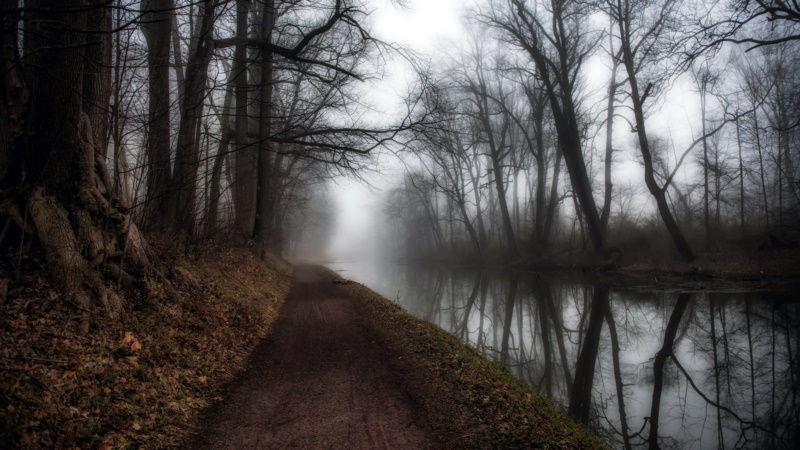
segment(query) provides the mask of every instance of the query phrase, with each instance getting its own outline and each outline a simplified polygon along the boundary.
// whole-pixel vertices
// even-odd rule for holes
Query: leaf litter
[[[110,318],[101,308],[93,312],[89,333],[81,332],[82,313],[62,298],[46,277],[43,264],[31,256],[18,283],[10,283],[6,301],[0,305],[0,448],[159,448],[175,446],[190,430],[199,410],[218,397],[218,388],[242,368],[250,351],[269,329],[289,288],[289,266],[274,257],[262,264],[246,250],[226,249],[199,260],[176,259],[169,264],[177,268],[171,281],[149,281],[143,290],[125,293],[127,311],[117,318]],[[13,279],[10,268],[0,265],[0,279]]]

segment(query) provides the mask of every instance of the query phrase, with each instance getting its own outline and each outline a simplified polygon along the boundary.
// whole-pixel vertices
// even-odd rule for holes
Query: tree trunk
[[[604,166],[604,178],[605,182],[604,191],[604,202],[600,217],[600,223],[603,234],[607,234],[608,223],[610,215],[613,188],[612,179],[613,145],[613,124],[615,109],[615,97],[617,88],[616,75],[619,58],[613,57],[611,81],[609,83],[607,106],[606,129],[605,155]],[[608,40],[612,40],[611,33]]]
[[[739,117],[736,120],[736,132],[738,152],[739,172],[739,190],[740,197],[739,201],[740,213],[740,238],[742,242],[744,242],[746,233],[745,230],[745,212],[744,208],[745,202],[744,175],[742,153],[741,126],[740,128]]]
[[[760,178],[762,191],[762,195],[764,203],[764,215],[767,234],[770,232],[769,206],[767,193],[762,147],[761,148],[760,132],[758,122],[758,114],[757,110],[753,110],[754,120],[754,131],[756,139],[756,143],[759,159]]]
[[[270,242],[271,226],[273,219],[273,209],[272,205],[275,185],[273,181],[273,159],[271,145],[273,102],[273,63],[274,55],[269,51],[261,50],[261,74],[259,96],[260,113],[257,176],[255,220],[253,234],[260,257],[263,259],[273,243]],[[261,40],[266,43],[270,43],[272,39],[272,31],[275,19],[274,0],[269,0],[264,3],[260,35]]]
[[[488,239],[482,211],[482,206],[480,188],[480,159],[474,147],[473,148],[473,162],[476,166],[477,174],[474,174],[472,170],[469,171],[476,208],[476,219],[480,244],[484,253],[488,244]]]
[[[168,191],[172,181],[172,174],[170,162],[170,120],[169,113],[171,105],[169,79],[171,14],[174,8],[173,0],[142,0],[142,9],[143,14],[141,28],[148,46],[149,85],[147,151],[148,160],[147,209],[145,220],[148,228],[160,230],[168,223],[171,213],[168,202]]]
[[[703,186],[704,216],[705,244],[705,250],[708,251],[711,249],[712,241],[712,237],[710,224],[709,203],[709,186],[708,173],[709,169],[708,148],[706,134],[706,104],[706,86],[704,80],[701,83],[701,120],[703,155]]]
[[[101,41],[111,34],[110,8],[102,1],[29,0],[26,4],[26,27],[24,31],[24,57],[20,59],[12,45],[3,45],[4,62],[25,60],[25,78],[32,96],[25,102],[9,104],[8,90],[13,72],[5,74],[6,92],[2,116],[3,128],[20,131],[28,139],[19,147],[0,146],[0,155],[15,151],[22,162],[23,178],[1,180],[16,182],[11,188],[31,217],[46,260],[49,274],[71,300],[84,309],[89,309],[95,300],[113,314],[122,310],[123,303],[118,294],[106,285],[103,275],[113,275],[115,280],[131,280],[131,274],[139,275],[150,266],[149,250],[127,212],[129,208],[114,193],[101,147],[95,140],[94,123],[105,124],[108,120],[88,114],[106,114],[110,92],[107,81],[111,65],[106,62],[103,44],[91,38],[98,35]],[[27,106],[29,121],[20,129],[14,112]],[[16,36],[16,23],[6,16],[3,37]],[[17,2],[8,2],[8,10],[15,11]],[[24,91],[24,84],[11,86]]]
[[[550,230],[551,230],[556,219],[556,208],[559,202],[558,195],[558,189],[559,177],[561,170],[562,153],[560,147],[556,146],[556,159],[553,171],[553,177],[551,182],[551,186],[544,228],[542,232],[542,242],[549,243]]]
[[[476,99],[480,104],[479,111],[485,134],[488,140],[489,148],[489,156],[491,159],[495,187],[497,194],[497,198],[500,209],[502,223],[508,247],[507,253],[513,258],[518,257],[518,252],[511,219],[507,203],[502,162],[500,155],[503,151],[505,146],[506,134],[508,133],[509,123],[508,118],[504,118],[504,122],[500,132],[500,142],[497,142],[493,128],[490,122],[488,100],[488,96],[486,92],[486,86],[481,84],[481,97]]]
[[[636,77],[635,64],[628,39],[623,39],[621,48],[625,67],[628,75],[628,80],[631,90],[631,98],[633,105],[637,134],[644,166],[645,183],[649,191],[656,201],[660,215],[682,259],[686,261],[694,260],[695,256],[679,227],[671,211],[666,198],[665,189],[659,186],[655,179],[652,156],[646,131],[643,107],[643,101],[646,96],[640,96],[638,83]],[[625,28],[620,25],[624,37]]]
[[[205,99],[208,68],[213,52],[213,29],[216,17],[216,0],[205,0],[199,7],[201,11],[201,24],[198,29],[197,44],[188,58],[185,85],[183,91],[183,103],[181,107],[181,118],[179,127],[173,185],[170,191],[170,205],[174,212],[176,221],[170,225],[183,234],[189,237],[193,236],[195,231],[195,221],[197,174],[199,163],[199,144],[196,132],[202,120],[203,108]]]
[[[255,176],[253,169],[253,160],[249,146],[248,136],[248,88],[247,47],[244,43],[237,45],[234,55],[233,71],[235,78],[236,113],[235,120],[235,132],[236,138],[234,194],[235,218],[235,227],[238,232],[250,236],[252,232],[254,206]],[[245,0],[237,0],[237,7],[236,38],[242,40],[246,40],[248,25],[248,8],[249,2]]]

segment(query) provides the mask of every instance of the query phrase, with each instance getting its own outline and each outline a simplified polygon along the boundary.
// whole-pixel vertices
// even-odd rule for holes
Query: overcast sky
[[[360,253],[376,251],[380,243],[380,237],[376,230],[380,214],[380,198],[383,192],[402,177],[402,165],[392,157],[380,158],[383,174],[367,176],[372,187],[360,181],[339,179],[331,187],[331,197],[337,209],[336,231],[331,242],[330,253],[332,257],[345,257],[355,249]],[[429,55],[449,42],[457,42],[463,34],[460,9],[465,2],[458,0],[407,0],[408,9],[399,9],[387,0],[373,0],[370,5],[373,9],[374,33],[384,41],[396,43]],[[372,99],[385,102],[387,107],[397,102],[407,81],[400,76],[395,76],[378,83],[373,83],[371,87],[374,91],[371,95]],[[402,71],[401,62],[389,68]]]
[[[470,3],[462,0],[405,0],[407,9],[398,8],[389,0],[370,0],[374,34],[383,40],[408,47],[423,55],[441,54],[458,48],[459,42],[466,37],[462,18],[464,6]],[[336,231],[331,241],[330,254],[333,258],[344,257],[353,249],[368,253],[381,243],[376,233],[380,212],[380,197],[385,190],[402,180],[403,165],[394,158],[381,158],[382,176],[367,176],[372,187],[354,180],[340,179],[331,186],[331,197],[337,209]],[[660,112],[648,120],[650,135],[670,136],[674,139],[675,151],[680,153],[699,131],[699,108],[697,95],[690,83],[685,80],[674,84],[668,98],[664,98]],[[387,65],[387,79],[369,84],[369,100],[379,107],[390,109],[398,104],[405,88],[410,81],[404,77],[403,63],[398,61]],[[614,178],[616,183],[638,183],[642,176],[640,167],[633,156],[632,135],[628,132],[631,128],[621,119],[615,126],[615,146],[630,150],[615,155]],[[587,104],[604,101],[609,75],[607,56],[599,55],[587,62],[583,70],[588,94]],[[648,197],[641,195],[639,208],[644,208]]]

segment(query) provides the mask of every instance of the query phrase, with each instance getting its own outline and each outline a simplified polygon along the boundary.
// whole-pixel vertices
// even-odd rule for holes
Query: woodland
[[[151,1],[6,2],[3,6],[4,115],[0,159],[3,231],[0,243],[8,254],[34,242],[42,248],[50,277],[81,304],[120,302],[107,280],[130,284],[159,262],[150,252],[145,235],[161,236],[189,255],[214,238],[248,240],[257,254],[323,245],[334,212],[325,203],[325,180],[369,169],[370,155],[386,149],[410,161],[405,181],[386,198],[390,234],[404,253],[463,253],[482,261],[492,252],[504,261],[547,260],[558,250],[580,248],[614,260],[631,248],[692,261],[699,252],[732,248],[795,247],[800,193],[795,162],[798,156],[797,24],[800,17],[796,5],[779,1],[689,2],[613,1],[491,2],[475,4],[464,12],[469,35],[461,49],[439,64],[398,45],[382,41],[370,25],[368,4],[353,2]],[[405,60],[416,72],[398,116],[380,120],[364,113],[363,85],[384,75],[389,60]],[[652,120],[679,83],[687,83],[700,100],[699,122],[687,139],[665,134]],[[605,95],[587,92],[588,61],[599,62],[611,72]],[[627,155],[641,167],[644,179],[615,180],[615,166]]]
[[[733,253],[744,266],[755,250],[797,248],[798,188],[796,172],[798,88],[795,65],[798,57],[798,7],[780,2],[569,1],[538,2],[510,1],[479,4],[466,13],[468,33],[461,46],[440,59],[436,69],[426,72],[428,87],[420,106],[428,119],[417,127],[402,153],[418,160],[386,199],[386,242],[392,242],[396,253],[412,258],[447,258],[463,261],[518,262],[542,267],[579,265],[612,269],[624,264],[663,260],[691,262],[706,254]],[[678,116],[688,117],[688,125],[674,124],[674,98],[691,97]]]
[[[399,257],[481,264],[618,269],[626,264],[668,260],[691,264],[720,252],[752,272],[751,260],[772,261],[775,274],[796,278],[800,237],[800,7],[795,0],[485,0],[464,5],[465,40],[442,55],[426,55],[382,39],[370,17],[374,7],[407,8],[402,0],[376,4],[366,0],[0,0],[0,282],[0,443],[24,447],[122,447],[148,433],[160,443],[174,442],[179,419],[206,405],[208,379],[238,368],[288,292],[289,268],[280,257],[323,254],[337,218],[328,194],[331,180],[380,172],[379,155],[395,154],[406,168],[401,183],[389,189],[379,212],[385,220],[377,232]],[[403,66],[409,81],[391,114],[370,103],[370,87]],[[691,129],[671,131],[663,115],[681,88],[696,102]]]

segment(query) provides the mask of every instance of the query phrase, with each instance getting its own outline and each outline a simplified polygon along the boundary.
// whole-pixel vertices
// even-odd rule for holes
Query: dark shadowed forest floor
[[[139,291],[126,293],[127,308],[121,317],[110,317],[100,309],[89,314],[89,333],[82,332],[88,316],[61,297],[44,276],[38,259],[26,256],[20,278],[12,283],[0,309],[0,448],[283,448],[287,447],[408,448],[507,448],[511,447],[600,448],[600,444],[583,428],[571,421],[549,400],[534,393],[504,370],[438,327],[410,315],[362,285],[344,280],[320,266],[301,266],[292,280],[287,265],[275,259],[261,264],[246,250],[222,250],[198,261],[172,260],[173,280],[151,280]],[[13,279],[15,268],[4,265],[1,279]]]
[[[218,249],[198,261],[164,256],[174,273],[171,280],[149,279],[145,286],[125,293],[126,309],[119,317],[112,317],[100,307],[84,312],[61,294],[48,279],[40,258],[30,251],[18,259],[13,255],[0,260],[0,280],[10,280],[8,294],[0,300],[0,448],[38,449],[43,448],[154,448],[175,447],[199,411],[210,403],[220,385],[241,370],[251,350],[268,331],[289,288],[291,267],[274,258],[262,264],[246,250]],[[12,265],[21,261],[19,273]],[[88,333],[81,329],[88,324]]]

